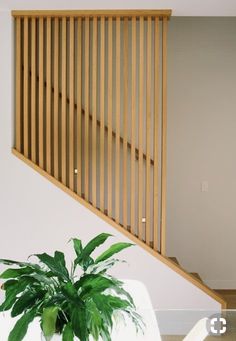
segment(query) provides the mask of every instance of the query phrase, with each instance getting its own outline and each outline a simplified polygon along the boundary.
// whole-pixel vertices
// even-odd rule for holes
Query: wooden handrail
[[[170,18],[171,14],[172,14],[172,10],[168,9],[162,10],[122,10],[116,9],[118,10],[14,10],[11,12],[13,17],[24,17],[28,16],[32,18],[33,17],[134,17],[138,17],[142,16],[145,17],[149,16],[151,17]]]

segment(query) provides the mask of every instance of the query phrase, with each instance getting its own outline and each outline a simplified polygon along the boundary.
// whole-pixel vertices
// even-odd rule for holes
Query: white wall
[[[70,237],[79,237],[86,241],[101,232],[109,232],[115,235],[114,241],[126,239],[107,224],[47,181],[11,154],[12,139],[13,133],[12,127],[13,105],[12,29],[12,20],[9,12],[0,13],[0,44],[1,48],[0,79],[0,101],[1,105],[0,126],[0,160],[1,164],[0,171],[0,225],[1,229],[0,248],[0,258],[15,258],[25,260],[28,255],[42,251],[51,252],[56,249],[65,250],[69,258],[71,254],[67,242]],[[219,304],[171,270],[138,247],[123,252],[123,257],[128,261],[129,265],[123,265],[116,268],[114,274],[121,278],[138,278],[146,284],[152,297],[154,307],[160,309],[207,309],[211,310],[219,309]]]
[[[168,254],[175,255],[186,269],[200,274],[204,281],[214,288],[236,288],[236,271],[234,261],[236,257],[236,200],[236,103],[236,18],[172,18],[169,28],[168,63],[168,199],[167,228]],[[201,192],[201,181],[209,181],[209,192]]]

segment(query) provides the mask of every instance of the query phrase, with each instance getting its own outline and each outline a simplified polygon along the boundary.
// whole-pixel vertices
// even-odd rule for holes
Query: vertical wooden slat
[[[135,174],[135,167],[136,159],[135,161],[136,128],[136,73],[136,17],[132,17],[132,94],[131,113],[132,117],[131,118],[131,231],[134,235],[135,231],[135,210],[136,194],[135,190],[136,186],[135,185],[136,181]]]
[[[16,38],[15,59],[16,70],[15,83],[15,114],[16,112],[15,121],[15,129],[16,135],[15,144],[17,151],[21,152],[22,146],[22,139],[21,128],[22,124],[21,119],[21,91],[22,93],[21,84],[21,70],[22,66],[21,49],[21,19],[22,18],[18,17],[15,19],[16,23]]]
[[[28,30],[29,32],[28,26],[29,22],[28,21],[28,17],[25,17],[24,20],[24,63],[23,61],[24,69],[24,100],[23,104],[24,106],[23,115],[24,125],[23,123],[24,129],[24,156],[28,158],[29,154],[29,109],[28,104],[29,96],[28,98],[29,84],[28,80],[29,78],[29,66],[28,61],[29,63],[28,52]]]
[[[103,17],[101,18],[100,31],[100,39],[101,43],[100,50],[100,208],[103,213],[104,211],[104,158],[104,148],[105,128],[104,124],[105,112],[105,104],[104,100],[105,96],[105,18]]]
[[[143,119],[144,101],[143,97],[144,87],[144,19],[141,15],[140,20],[140,29],[139,36],[140,34],[139,59],[139,143],[138,174],[138,229],[138,235],[140,240],[144,239],[143,238],[143,225],[142,221],[143,215]]]
[[[46,85],[47,83],[46,92],[46,170],[50,175],[51,173],[51,160],[52,156],[51,149],[51,90],[52,92],[51,85],[51,18],[47,16],[46,27],[47,40],[46,45]]]
[[[112,85],[112,39],[113,41],[112,32],[112,27],[113,21],[112,17],[109,17],[108,22],[108,91],[107,95],[108,103],[108,145],[107,143],[108,151],[108,167],[107,171],[108,171],[107,175],[108,179],[108,214],[111,218],[112,214],[112,113],[112,100],[113,96]]]
[[[120,60],[121,56],[120,51],[120,17],[119,17],[117,18],[116,19],[116,143],[116,175],[115,186],[115,218],[117,223],[120,223],[120,113]]]
[[[81,196],[81,178],[82,174],[81,170],[82,170],[81,166],[82,150],[81,130],[81,126],[82,102],[81,104],[82,98],[82,89],[81,85],[82,73],[82,23],[81,18],[78,18],[77,39],[77,194]]]
[[[154,48],[155,49],[154,56],[154,179],[153,214],[153,225],[154,229],[153,233],[153,246],[156,251],[158,250],[159,230],[158,231],[159,226],[158,221],[158,136],[159,104],[159,20],[158,16],[155,20]]]
[[[31,22],[31,159],[33,163],[36,163],[36,19],[32,17]]]
[[[41,16],[39,19],[39,167],[43,169],[44,169],[44,20]]]
[[[59,106],[59,19],[55,17],[54,22],[54,176],[57,180],[59,176],[59,123],[59,118],[58,114]]]
[[[123,135],[124,133],[123,140],[123,225],[126,229],[127,227],[127,206],[128,202],[127,197],[127,183],[128,185],[127,176],[128,178],[127,171],[127,141],[128,119],[128,19],[126,16],[124,19],[124,32],[123,51],[124,55],[123,76],[123,95],[124,93],[123,99],[124,97],[123,104],[124,105],[123,112]]]
[[[166,165],[167,131],[167,19],[163,17],[162,40],[162,140],[161,163],[161,254],[165,256],[166,250]]]
[[[84,143],[84,185],[85,199],[89,201],[89,63],[89,17],[85,17],[85,56],[84,54],[85,61],[85,70],[84,91],[85,113],[85,122]]]
[[[66,54],[67,46],[66,41],[67,43],[67,32],[66,25],[67,25],[65,16],[62,19],[62,38],[61,36],[62,42],[62,80],[61,78],[62,85],[61,83],[62,89],[62,100],[61,121],[61,168],[62,182],[65,186],[66,184],[66,169],[67,171],[66,162],[66,114],[67,110],[66,93],[66,77],[67,59]]]
[[[92,106],[92,202],[95,208],[97,205],[97,199],[96,201],[97,193],[97,177],[96,179],[97,173],[97,17],[93,17],[93,44],[92,71],[92,75],[93,79],[92,84],[92,99],[93,97]]]
[[[148,17],[147,22],[147,63],[146,86],[146,206],[146,242],[149,246],[150,242],[151,233],[150,210],[150,145],[151,125],[150,127],[151,119],[151,71],[152,73],[151,64],[151,58],[152,54],[151,39],[152,20],[151,17]]]
[[[69,63],[70,70],[69,73],[69,188],[74,191],[74,168],[75,170],[74,161],[74,108],[74,18],[70,16],[70,42]]]

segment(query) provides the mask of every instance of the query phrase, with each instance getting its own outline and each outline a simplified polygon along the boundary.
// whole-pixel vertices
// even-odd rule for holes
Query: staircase
[[[222,308],[226,307],[225,301],[219,293],[207,287],[197,273],[188,273],[180,266],[176,258],[166,256],[166,152],[167,116],[167,26],[171,11],[75,11],[71,12],[59,11],[14,11],[15,25],[15,70],[16,74],[15,105],[15,142],[13,154],[43,176],[167,266],[221,304]]]

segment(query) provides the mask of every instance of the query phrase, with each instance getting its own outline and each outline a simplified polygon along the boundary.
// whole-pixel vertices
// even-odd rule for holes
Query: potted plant
[[[115,243],[94,260],[91,255],[95,248],[103,244],[111,234],[102,233],[95,237],[84,248],[80,239],[72,239],[76,256],[69,270],[66,265],[64,253],[56,250],[53,257],[45,253],[33,255],[38,258],[39,263],[23,262],[1,259],[0,263],[10,266],[0,276],[4,281],[2,288],[5,292],[5,300],[0,307],[0,311],[11,310],[11,317],[21,316],[8,336],[8,341],[21,341],[27,333],[28,326],[35,318],[39,318],[43,339],[48,341],[53,339],[56,335],[60,335],[59,339],[65,341],[79,340],[84,341],[101,339],[105,341],[111,341],[111,333],[116,315],[126,315],[130,317],[135,325],[137,330],[142,329],[142,319],[137,313],[132,297],[123,288],[122,282],[108,274],[108,270],[119,261],[114,255],[133,244],[127,243]]]

